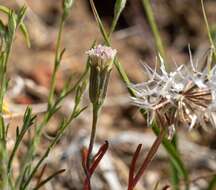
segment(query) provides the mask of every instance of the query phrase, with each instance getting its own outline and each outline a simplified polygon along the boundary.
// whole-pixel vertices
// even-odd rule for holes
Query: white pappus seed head
[[[169,133],[174,131],[172,126],[185,126],[191,129],[196,125],[202,126],[206,128],[209,126],[216,126],[216,66],[209,71],[209,68],[204,68],[203,71],[198,71],[191,60],[191,67],[189,67],[186,65],[182,65],[178,67],[172,72],[167,72],[165,68],[164,62],[162,58],[160,58],[160,70],[158,73],[156,69],[152,69],[146,64],[143,65],[148,76],[149,80],[142,83],[136,84],[131,84],[131,88],[135,91],[135,97],[132,97],[132,103],[137,106],[144,109],[148,112],[147,116],[152,117],[147,119],[147,121],[152,121],[159,114],[168,129]],[[152,123],[148,123],[149,125]]]

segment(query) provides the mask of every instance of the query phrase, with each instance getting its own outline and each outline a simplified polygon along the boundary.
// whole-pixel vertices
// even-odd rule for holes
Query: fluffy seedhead
[[[216,66],[209,70],[206,66],[201,73],[196,67],[191,58],[191,64],[189,67],[186,65],[180,65],[175,71],[171,72],[166,71],[163,59],[160,56],[160,72],[152,69],[144,63],[144,67],[149,78],[149,80],[139,84],[134,84],[130,86],[135,90],[136,97],[132,97],[133,104],[147,111],[148,125],[150,125],[154,119],[162,126],[167,126],[170,139],[173,136],[176,126],[185,126],[191,129],[196,125],[200,125],[204,127],[211,126],[209,125],[215,126],[216,120],[215,110],[216,112]]]

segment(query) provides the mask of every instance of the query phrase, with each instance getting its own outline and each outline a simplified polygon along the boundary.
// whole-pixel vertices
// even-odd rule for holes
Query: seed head
[[[147,112],[147,119],[149,126],[154,119],[162,125],[166,125],[170,137],[173,135],[175,126],[185,126],[191,129],[196,125],[200,125],[206,127],[210,125],[215,126],[216,122],[216,65],[209,73],[207,68],[200,72],[196,69],[192,61],[191,62],[191,67],[184,65],[179,66],[174,72],[167,72],[165,68],[163,59],[160,57],[160,72],[156,72],[156,70],[151,69],[148,65],[144,65],[147,75],[148,73],[149,80],[143,83],[130,85],[134,90],[136,97],[132,97],[132,102],[137,106],[146,110]]]

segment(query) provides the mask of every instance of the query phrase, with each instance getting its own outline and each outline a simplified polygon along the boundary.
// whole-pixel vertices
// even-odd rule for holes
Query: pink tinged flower
[[[112,66],[112,63],[117,53],[117,50],[107,46],[101,45],[99,43],[99,45],[87,51],[86,50],[86,54],[90,57],[91,61],[92,64],[97,65],[103,68],[107,66]]]
[[[93,104],[102,105],[106,95],[109,78],[112,67],[117,51],[107,46],[99,45],[91,49],[86,52],[90,59],[90,78],[89,91],[89,95],[90,99]]]

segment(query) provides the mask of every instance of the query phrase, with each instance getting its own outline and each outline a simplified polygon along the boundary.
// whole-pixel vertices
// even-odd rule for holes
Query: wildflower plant
[[[164,147],[169,155],[170,156],[173,167],[178,174],[183,177],[185,181],[186,186],[185,184],[186,189],[189,189],[188,180],[188,175],[187,171],[175,146],[169,141],[165,138],[163,138],[164,136],[164,130],[159,130],[159,129],[156,125],[152,125],[152,128],[154,132],[157,136],[156,143],[154,143],[152,148],[149,153],[150,156],[147,156],[148,161],[147,163],[149,164],[153,158],[154,154],[152,154],[152,150],[154,153],[154,144],[157,144],[156,149],[159,147],[158,144],[162,143]],[[111,46],[111,41],[112,33],[115,29],[115,27],[111,28],[109,33],[106,31],[101,20],[96,8],[93,0],[90,0],[90,4],[100,31],[106,45]],[[125,84],[131,96],[135,97],[136,95],[133,88],[131,88],[131,83],[129,78],[128,77],[126,72],[117,57],[114,61],[114,64],[122,80]],[[114,12],[115,12],[112,25],[115,26],[118,21],[119,16],[122,12],[126,3],[125,2],[124,0],[117,0],[115,8]],[[157,30],[157,28],[154,28],[155,32],[156,40],[156,44],[158,48],[159,52],[161,52],[163,47],[161,43],[160,36]],[[147,0],[145,4],[148,4],[147,14],[149,18],[150,18],[154,17],[153,16],[150,4]],[[141,114],[145,117],[146,116],[145,111],[144,109],[140,109]],[[140,179],[141,175],[144,173],[145,169],[144,170],[142,169],[140,174],[138,175],[138,179]],[[156,21],[154,19],[150,19],[150,22],[154,22]],[[134,185],[131,187],[127,187],[133,190],[134,186]],[[155,23],[151,25],[156,27],[156,23]],[[123,6],[118,6],[121,4]],[[141,168],[145,168],[147,167],[143,167]],[[133,184],[135,183],[130,183]]]
[[[102,45],[96,45],[98,46],[94,47],[86,52],[86,53],[89,57],[90,74],[89,79],[89,97],[92,104],[93,110],[92,130],[91,133],[90,141],[86,156],[82,159],[87,163],[83,164],[86,174],[88,182],[88,184],[84,183],[84,189],[91,189],[90,178],[93,172],[91,172],[90,165],[91,159],[91,155],[93,148],[95,139],[98,116],[98,115],[105,99],[107,91],[107,88],[112,67],[117,51],[113,49],[110,47]],[[100,155],[104,155],[106,151],[106,148],[105,151]],[[108,142],[107,144],[106,142],[107,146],[108,148]],[[94,162],[92,164],[94,167]]]
[[[39,189],[50,180],[57,175],[61,174],[65,170],[61,169],[42,180],[43,174],[47,167],[42,165],[49,154],[74,119],[78,117],[86,108],[80,106],[83,94],[89,82],[89,98],[91,102],[93,111],[92,126],[90,141],[88,149],[83,149],[82,162],[83,168],[86,175],[83,184],[83,190],[91,190],[91,184],[90,180],[101,160],[107,151],[109,146],[107,141],[100,147],[96,155],[92,155],[96,133],[97,123],[102,106],[106,96],[110,74],[114,64],[120,75],[132,98],[133,104],[139,107],[142,115],[146,118],[147,117],[148,125],[151,126],[157,137],[140,166],[136,166],[137,160],[143,145],[139,144],[134,154],[130,167],[128,182],[128,190],[133,190],[154,157],[161,143],[162,143],[170,156],[172,165],[178,177],[183,177],[185,181],[185,189],[189,189],[188,180],[188,174],[182,161],[176,145],[168,140],[172,138],[175,133],[176,126],[184,126],[189,129],[199,125],[207,127],[210,125],[215,126],[216,98],[216,66],[211,67],[212,59],[212,54],[210,53],[207,66],[199,72],[191,57],[191,66],[181,65],[171,72],[167,71],[165,63],[166,55],[163,46],[150,4],[148,0],[142,1],[155,38],[155,44],[161,56],[159,56],[160,70],[153,69],[144,64],[148,80],[139,84],[131,84],[129,79],[120,62],[116,56],[117,51],[111,48],[111,38],[121,14],[126,5],[127,0],[116,0],[113,21],[111,26],[109,32],[106,31],[98,14],[93,0],[89,1],[104,41],[103,45],[95,45],[95,41],[91,49],[86,52],[88,57],[86,67],[83,73],[76,83],[72,87],[68,82],[58,97],[55,98],[56,76],[62,60],[65,50],[61,48],[61,41],[65,22],[73,5],[74,0],[62,0],[62,11],[57,39],[53,70],[48,98],[48,103],[47,110],[40,122],[36,123],[36,117],[32,112],[31,107],[28,107],[24,113],[22,126],[16,128],[16,133],[15,142],[11,152],[8,149],[7,138],[10,125],[5,123],[4,116],[6,109],[4,99],[8,84],[7,71],[7,66],[16,30],[20,29],[25,37],[28,47],[30,43],[28,32],[24,22],[26,7],[22,7],[17,13],[10,9],[0,6],[0,11],[8,16],[8,21],[6,25],[0,20],[0,40],[1,38],[0,51],[0,189],[7,190],[16,190]],[[50,142],[47,148],[39,159],[35,160],[38,147],[41,141],[41,137],[44,129],[59,109],[64,98],[73,92],[75,93],[74,102],[74,106],[69,116],[61,121],[58,127],[56,134]],[[14,170],[13,166],[15,157],[26,133],[30,130],[34,125],[34,135],[29,141],[28,148],[21,161],[21,167],[18,176],[14,177]],[[33,179],[42,167],[40,181],[36,184],[33,183]],[[178,185],[179,180],[173,184]],[[164,137],[168,134],[168,139]]]
[[[38,182],[34,188],[32,182],[35,176],[50,152],[62,136],[73,120],[77,117],[84,111],[86,107],[80,107],[80,103],[82,99],[82,96],[86,88],[87,83],[88,65],[77,82],[72,86],[67,83],[61,93],[56,99],[54,95],[56,79],[56,74],[60,65],[65,49],[61,50],[61,40],[64,23],[69,13],[69,9],[73,6],[73,0],[63,0],[62,13],[57,41],[53,72],[51,82],[51,88],[49,94],[47,110],[40,123],[36,123],[36,116],[32,114],[32,109],[28,106],[23,117],[23,123],[21,126],[17,127],[14,145],[11,152],[8,149],[7,139],[8,133],[8,128],[10,127],[10,123],[6,124],[4,120],[5,109],[4,96],[6,92],[8,83],[7,72],[7,66],[16,30],[20,28],[24,35],[29,47],[30,43],[29,37],[26,26],[23,21],[27,7],[22,7],[17,13],[9,8],[0,5],[0,11],[8,16],[8,23],[4,24],[0,21],[1,48],[0,57],[0,111],[1,112],[0,119],[0,189],[9,190],[13,190],[17,189],[24,190],[31,188],[38,189],[54,177],[65,170],[60,170],[49,176],[45,179]],[[62,100],[72,92],[75,92],[75,97],[74,99],[75,103],[72,111],[68,118],[64,118],[59,125],[56,134],[41,157],[35,162],[36,151],[41,141],[41,137],[43,130],[47,125],[51,119],[60,108]],[[29,142],[27,151],[21,160],[21,165],[19,175],[15,177],[13,167],[14,159],[23,141],[25,134],[31,129],[34,124],[34,135],[32,139],[29,139]],[[42,169],[41,178],[45,170],[46,169]]]

